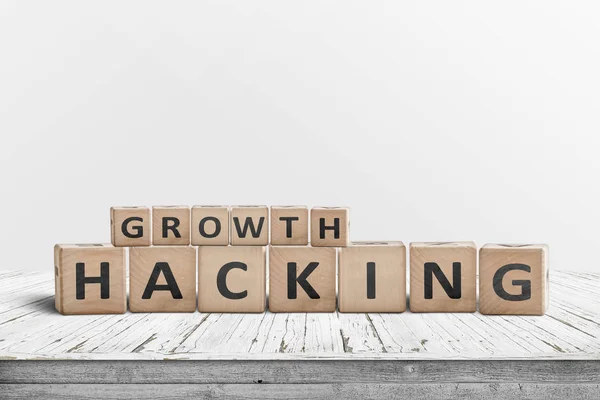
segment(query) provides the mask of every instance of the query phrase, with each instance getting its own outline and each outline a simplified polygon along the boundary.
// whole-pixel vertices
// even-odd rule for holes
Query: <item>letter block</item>
[[[236,206],[231,208],[231,245],[250,245],[267,246],[269,239],[269,214],[267,206]]]
[[[336,290],[335,286],[336,274],[336,248],[322,248],[291,246],[271,246],[269,256],[269,311],[274,312],[334,312],[336,308]]]
[[[190,245],[190,209],[186,206],[155,206],[152,210],[153,245]]]
[[[144,246],[150,246],[151,239],[150,224],[150,210],[146,207],[111,207],[110,211],[111,219],[111,241],[114,247]]]
[[[431,242],[429,243],[411,243],[410,248],[410,311],[415,312],[476,312],[476,245],[472,242]]]
[[[226,206],[193,206],[191,212],[191,244],[195,246],[227,246],[229,243],[229,208]]]
[[[130,257],[129,308],[131,312],[194,312],[196,308],[196,251],[194,247],[186,246],[161,246],[159,247],[135,247],[130,249]]]
[[[266,303],[266,247],[262,246],[203,246],[198,248],[198,309],[202,312],[252,312],[259,313],[265,311]]]
[[[54,246],[55,274],[55,307],[62,315],[77,314],[121,314],[126,312],[125,261],[125,249],[116,247],[109,244],[84,244],[62,245]]]
[[[406,308],[406,248],[402,242],[353,242],[350,246],[339,249],[338,307],[340,312],[379,312],[383,313],[392,312],[404,312]]]
[[[480,249],[480,264],[479,278],[480,314],[534,315],[543,315],[547,311],[549,303],[549,250],[547,245],[539,244],[508,245],[503,244],[487,244]]]
[[[308,245],[309,227],[308,208],[305,206],[273,206],[271,209],[271,245]]]
[[[346,247],[349,243],[349,209],[341,207],[314,207],[311,211],[311,245],[317,247]]]

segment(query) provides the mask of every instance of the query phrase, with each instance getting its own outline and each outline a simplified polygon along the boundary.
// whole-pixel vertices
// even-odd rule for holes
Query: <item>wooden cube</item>
[[[269,236],[269,214],[267,206],[236,206],[231,208],[231,244],[236,246],[253,245],[264,246],[268,244]]]
[[[352,242],[349,247],[344,247],[339,250],[338,305],[339,312],[379,312],[383,313],[394,312],[404,312],[406,308],[406,248],[402,242]]]
[[[191,244],[195,246],[227,246],[229,243],[229,206],[193,206],[191,212]]]
[[[308,245],[309,227],[308,208],[305,206],[273,206],[271,209],[271,245]]]
[[[266,247],[262,246],[203,246],[198,248],[198,309],[202,312],[264,312],[266,305]]]
[[[150,222],[150,210],[146,207],[111,207],[110,211],[111,217],[111,241],[114,247],[144,246],[149,246],[151,241]]]
[[[54,247],[55,277],[55,307],[62,315],[75,314],[121,314],[126,312],[125,261],[125,249],[116,247],[109,244],[84,244],[60,245]]]
[[[269,311],[274,312],[333,312],[336,308],[336,292],[335,288],[336,272],[336,248],[319,248],[299,246],[271,246],[269,252]]]
[[[311,245],[317,247],[346,247],[349,243],[349,209],[341,207],[314,207],[311,211]]]
[[[480,314],[531,315],[544,315],[549,305],[549,249],[547,245],[539,244],[508,245],[503,244],[487,244],[480,249],[479,274]]]
[[[129,307],[131,312],[194,312],[196,308],[196,251],[194,247],[186,246],[164,246],[156,247],[135,247],[130,249],[130,258]]]
[[[476,312],[476,245],[472,242],[431,242],[429,243],[411,243],[410,248],[410,311],[415,312]]]
[[[190,209],[186,206],[156,206],[152,208],[153,245],[190,245]]]

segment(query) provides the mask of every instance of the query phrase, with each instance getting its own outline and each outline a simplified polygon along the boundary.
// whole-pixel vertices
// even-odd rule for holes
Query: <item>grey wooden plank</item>
[[[432,360],[428,361],[388,360],[348,360],[257,361],[253,360],[201,361],[127,361],[0,361],[0,383],[89,384],[151,383],[204,384],[244,383],[260,382],[271,384],[351,383],[418,383],[451,382],[508,383],[512,382],[579,383],[600,383],[600,361],[538,361],[532,360],[472,361]]]
[[[517,383],[464,383],[388,384],[282,384],[274,385],[252,384],[190,384],[186,385],[172,384],[52,384],[48,385],[30,384],[1,384],[0,389],[5,399],[41,398],[84,399],[119,399],[123,398],[136,399],[188,399],[192,398],[289,399],[320,399],[343,398],[347,399],[386,398],[433,399],[446,398],[484,398],[509,400],[561,398],[597,399],[600,388],[600,384],[555,384]]]

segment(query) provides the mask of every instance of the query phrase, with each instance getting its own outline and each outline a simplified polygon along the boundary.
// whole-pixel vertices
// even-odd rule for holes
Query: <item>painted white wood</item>
[[[407,312],[400,314],[345,314],[341,313],[237,314],[168,313],[74,316],[61,316],[54,308],[54,284],[52,274],[0,271],[0,359],[142,360],[147,359],[242,360],[364,359],[446,360],[547,359],[600,360],[600,274],[579,273],[554,271],[551,275],[551,306],[546,316],[486,316],[478,314],[415,314]]]

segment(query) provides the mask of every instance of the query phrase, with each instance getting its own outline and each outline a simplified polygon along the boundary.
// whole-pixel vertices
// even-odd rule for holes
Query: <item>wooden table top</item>
[[[550,275],[550,308],[546,316],[485,316],[478,313],[418,314],[407,312],[400,314],[353,314],[331,313],[258,314],[152,313],[130,313],[115,315],[62,316],[54,308],[54,284],[52,272],[0,271],[0,359],[36,360],[40,359],[133,360],[175,359],[184,360],[332,360],[355,359],[420,360],[486,360],[519,359],[600,360],[600,274],[552,271]]]

